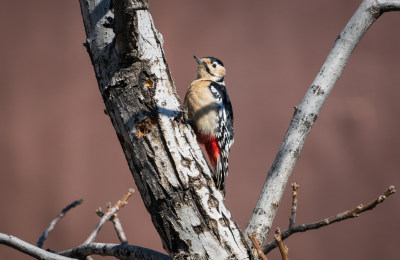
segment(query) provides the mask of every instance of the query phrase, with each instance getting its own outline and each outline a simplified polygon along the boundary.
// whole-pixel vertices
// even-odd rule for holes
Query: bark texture
[[[110,117],[123,149],[131,171],[146,207],[161,238],[165,250],[174,258],[211,259],[247,259],[252,258],[250,251],[238,227],[225,206],[222,194],[216,189],[208,166],[189,126],[185,123],[181,104],[176,92],[166,61],[162,47],[163,41],[161,34],[155,29],[148,7],[148,1],[144,0],[140,1],[80,0],[81,8],[87,36],[86,46],[92,61],[102,97],[106,106],[106,112]]]

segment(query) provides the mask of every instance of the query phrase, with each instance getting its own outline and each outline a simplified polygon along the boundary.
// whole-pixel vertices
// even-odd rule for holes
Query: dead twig
[[[293,227],[295,223],[296,214],[297,210],[297,191],[299,187],[300,186],[296,183],[292,183],[292,190],[293,188],[292,196],[292,200],[291,215],[289,221],[289,228]]]
[[[282,232],[281,237],[282,241],[290,236],[295,233],[316,229],[338,222],[348,219],[358,217],[362,213],[366,211],[371,210],[381,203],[389,196],[395,193],[396,191],[394,186],[390,186],[385,192],[384,194],[380,196],[375,200],[365,206],[361,204],[352,210],[343,212],[320,221],[308,224],[304,224],[291,227]],[[264,254],[266,254],[270,251],[278,246],[278,244],[275,240],[266,244],[263,248]]]
[[[129,198],[133,193],[135,191],[131,188],[127,194],[126,194],[122,200],[117,202],[114,206],[109,208],[107,212],[103,215],[96,227],[89,237],[86,240],[83,244],[83,245],[88,244],[93,242],[101,228],[111,217],[119,211],[119,209],[126,205]]]
[[[57,223],[61,220],[69,210],[79,205],[83,202],[83,199],[79,199],[81,200],[77,200],[70,204],[61,211],[56,218],[52,221],[47,229],[46,229],[38,240],[37,245],[37,247],[42,248],[43,245],[49,234],[54,228]]]
[[[249,233],[248,236],[252,242],[253,245],[256,250],[257,255],[259,259],[266,260],[267,260],[267,258],[261,249],[261,247],[254,234]]]
[[[114,228],[121,243],[122,244],[127,244],[128,242],[125,234],[120,221],[116,214],[115,214],[111,216],[109,220],[110,221],[113,223]],[[96,213],[99,217],[103,217],[105,213],[102,212],[101,208],[96,209]]]
[[[276,242],[278,245],[283,260],[288,260],[288,248],[285,246],[284,246],[282,241],[280,229],[278,227],[275,232],[274,238]]]

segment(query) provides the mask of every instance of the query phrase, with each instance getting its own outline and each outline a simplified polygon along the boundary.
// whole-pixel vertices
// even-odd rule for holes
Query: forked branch
[[[121,244],[125,244],[128,243],[126,236],[119,219],[116,213],[114,215],[110,217],[109,222],[110,220],[113,224],[114,228],[121,243]],[[106,214],[101,211],[101,208],[96,209],[96,214],[100,217],[102,217]],[[109,210],[109,207],[108,208]]]
[[[31,256],[37,259],[46,260],[72,260],[81,259],[91,255],[108,256],[113,256],[118,259],[145,260],[172,260],[169,256],[150,249],[136,246],[123,244],[123,245],[114,244],[94,243],[84,244],[72,249],[57,253],[50,252],[39,248],[20,239],[11,235],[0,233],[0,243],[11,247],[21,252]]]
[[[108,210],[102,217],[94,230],[91,234],[83,244],[88,244],[94,241],[95,238],[102,227],[105,223],[119,211],[119,209],[126,205],[129,198],[133,193],[135,191],[131,188],[128,193],[124,196],[122,200],[117,202],[114,206],[109,208]]]
[[[384,201],[389,196],[395,193],[396,191],[394,186],[390,186],[384,193],[384,194],[380,196],[375,200],[366,205],[365,206],[361,204],[352,210],[343,212],[333,216],[324,219],[320,221],[308,224],[304,224],[295,226],[294,225],[282,232],[281,237],[282,241],[289,237],[293,234],[300,232],[304,232],[310,230],[318,229],[325,226],[348,219],[358,217],[362,213],[366,211],[371,210]],[[264,253],[266,254],[270,251],[278,246],[276,239],[266,244],[263,248]]]
[[[125,244],[126,240],[121,237],[125,237],[121,226],[118,232],[122,245],[98,243],[91,243],[90,241],[94,239],[104,223],[112,217],[115,222],[116,218],[116,212],[127,203],[127,199],[132,195],[134,189],[130,189],[121,201],[118,201],[113,207],[109,206],[106,213],[101,212],[102,218],[89,238],[85,242],[85,243],[75,248],[58,253],[44,250],[36,246],[30,244],[16,237],[9,235],[0,233],[0,244],[4,244],[33,257],[38,259],[53,260],[69,260],[78,258],[81,259],[85,258],[89,260],[91,255],[109,256],[113,256],[119,259],[147,260],[158,259],[171,259],[169,256],[150,249]],[[70,209],[80,204],[82,200],[76,201],[65,208],[62,211],[59,215],[56,222],[53,221],[51,227],[54,228],[55,223]],[[42,238],[38,241],[44,241],[45,238]],[[117,225],[114,226],[117,230]]]
[[[33,257],[37,259],[50,260],[69,260],[74,259],[69,257],[59,255],[55,253],[49,252],[31,244],[24,241],[14,236],[6,234],[0,233],[0,243],[13,248],[21,252]]]

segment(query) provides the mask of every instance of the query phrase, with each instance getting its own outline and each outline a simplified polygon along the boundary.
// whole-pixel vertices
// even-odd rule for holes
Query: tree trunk
[[[87,36],[86,46],[92,61],[102,97],[123,149],[131,171],[145,205],[160,236],[165,250],[174,258],[213,259],[252,259],[251,252],[240,231],[224,204],[224,197],[215,187],[210,170],[191,130],[185,122],[183,112],[162,48],[162,37],[155,28],[148,7],[148,1],[96,0],[80,0],[81,8]]]
[[[93,64],[101,93],[105,103],[107,112],[117,133],[132,173],[145,205],[161,238],[165,250],[174,258],[215,259],[254,259],[253,255],[246,241],[225,206],[223,196],[215,187],[210,170],[193,133],[185,121],[184,113],[165,59],[162,47],[162,37],[155,28],[149,11],[147,0],[114,0],[111,7],[111,0],[80,0],[87,37],[86,46]],[[364,0],[359,8],[337,39],[328,57],[300,105],[295,108],[295,112],[283,142],[269,173],[261,195],[245,232],[254,234],[264,246],[288,180],[302,149],[306,138],[324,103],[344,68],[352,52],[368,28],[383,12],[400,10],[400,0]]]

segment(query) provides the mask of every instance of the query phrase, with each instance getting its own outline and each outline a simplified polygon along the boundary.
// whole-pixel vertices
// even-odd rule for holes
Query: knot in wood
[[[145,119],[137,123],[136,128],[137,133],[139,137],[141,137],[145,136],[150,133],[151,133],[151,128],[156,124],[156,120],[154,118],[150,119],[151,118],[145,118]]]
[[[311,88],[312,89],[314,94],[318,96],[319,95],[324,95],[325,93],[321,86],[317,85],[312,85]]]
[[[207,202],[208,202],[208,206],[213,208],[217,208],[219,207],[219,203],[217,199],[213,196],[210,196]]]

